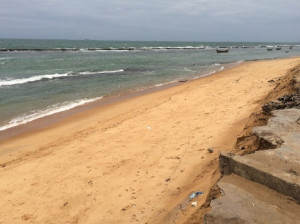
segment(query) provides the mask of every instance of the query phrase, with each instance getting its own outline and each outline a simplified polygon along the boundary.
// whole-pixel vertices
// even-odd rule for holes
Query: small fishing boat
[[[278,46],[277,45],[276,50],[281,50],[281,48],[282,47]]]
[[[273,46],[267,46],[267,50],[270,51],[274,50],[273,49]]]
[[[228,47],[220,47],[216,49],[216,52],[219,53],[225,53],[229,52],[230,48]]]

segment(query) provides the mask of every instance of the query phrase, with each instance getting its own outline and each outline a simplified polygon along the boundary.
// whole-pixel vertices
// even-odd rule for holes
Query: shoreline
[[[31,130],[35,130],[38,128],[45,127],[54,122],[59,121],[68,114],[73,115],[75,111],[81,111],[85,108],[89,109],[91,105],[95,105],[100,104],[96,97],[92,98],[83,98],[78,99],[74,99],[70,101],[60,102],[57,105],[55,102],[51,102],[46,108],[45,104],[42,109],[37,107],[36,111],[27,111],[22,114],[18,114],[4,121],[1,121],[0,136],[0,140],[4,140],[20,134],[24,133],[26,129]],[[154,88],[154,91],[159,91],[160,89],[155,87],[165,86],[165,88],[175,85],[176,79],[169,81],[169,84],[164,83],[160,83],[142,87],[133,87],[129,89],[114,93],[106,96],[106,94],[97,93],[98,98],[115,98],[116,96],[129,94],[136,95],[140,94],[132,94],[133,92],[141,92],[140,95],[144,95],[143,90],[139,91],[139,89],[150,89]],[[189,81],[209,75],[218,72],[224,68],[223,65],[228,66],[241,63],[243,60],[238,61],[234,61],[229,63],[213,63],[214,65],[223,66],[220,68],[213,68],[209,71],[194,74],[191,77],[187,78]],[[34,105],[33,101],[28,105]],[[257,61],[255,60],[244,60],[247,61]],[[90,101],[94,101],[91,103],[85,103]],[[48,117],[49,122],[45,122]],[[4,112],[8,114],[8,110]],[[263,59],[266,60],[273,60],[271,59]],[[178,77],[177,82],[180,82]],[[76,105],[81,105],[79,106],[73,106]],[[65,111],[70,111],[69,113]]]
[[[218,165],[219,152],[233,150],[237,137],[245,127],[250,115],[260,107],[260,102],[277,86],[290,70],[300,64],[299,58],[248,62],[212,75],[169,88],[85,111],[80,114],[73,115],[53,126],[0,142],[0,164],[1,198],[0,205],[3,209],[1,220],[6,223],[15,223],[25,220],[29,222],[42,223],[54,222],[59,223],[73,222],[84,223],[175,223],[183,223],[204,204],[212,187],[219,178]],[[205,193],[195,199],[199,205],[193,207],[187,199],[191,193],[198,191]],[[211,154],[207,149],[211,147],[215,150]]]
[[[221,64],[219,65],[224,65],[219,69],[214,71],[206,74],[195,74],[194,78],[185,79],[179,80],[175,80],[164,83],[155,84],[148,86],[137,87],[113,94],[101,97],[97,100],[77,106],[73,108],[41,117],[28,122],[11,127],[0,131],[0,141],[4,141],[21,135],[26,134],[26,132],[38,131],[52,126],[64,120],[69,116],[73,116],[81,113],[88,110],[93,109],[100,108],[107,105],[116,103],[136,97],[142,96],[151,93],[174,87],[175,86],[180,85],[186,82],[190,82],[217,74],[224,71],[240,65],[243,63],[258,61],[279,60],[286,58],[273,58],[269,59],[244,60]],[[296,57],[286,57],[289,58],[298,58]]]
[[[173,84],[159,87],[155,88],[148,88],[144,90],[140,91],[127,91],[123,93],[107,96],[92,102],[88,103],[63,111],[39,118],[29,122],[22,124],[0,131],[1,134],[0,139],[1,141],[15,137],[19,135],[26,134],[27,131],[37,131],[41,129],[49,128],[56,125],[73,116],[79,115],[88,112],[89,110],[100,109],[103,107],[116,104],[123,101],[129,100],[129,99],[141,96],[158,91],[166,88],[170,88],[172,86],[179,85],[179,83],[175,83]]]
[[[102,97],[99,99],[92,102],[77,106],[73,108],[52,114],[41,117],[28,122],[11,127],[0,131],[0,141],[4,141],[16,137],[47,128],[48,128],[61,122],[66,119],[70,116],[78,115],[87,111],[95,109],[100,109],[101,107],[121,102],[124,100],[129,100],[138,97],[157,92],[180,85],[186,82],[190,82],[207,77],[214,75],[218,73],[237,66],[238,66],[245,61],[237,61],[220,65],[224,65],[219,69],[215,71],[205,74],[195,74],[195,78],[175,80],[164,83],[156,84],[148,86],[138,87],[114,94]]]

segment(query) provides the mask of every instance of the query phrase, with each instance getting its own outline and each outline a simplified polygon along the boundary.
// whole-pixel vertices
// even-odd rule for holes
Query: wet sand
[[[299,58],[246,62],[238,66],[213,75],[159,91],[127,99],[71,115],[50,127],[31,131],[0,142],[0,183],[1,209],[0,222],[5,223],[76,223],[182,223],[205,201],[211,186],[219,179],[217,158],[219,150],[231,150],[235,143],[237,136],[243,129],[250,114],[259,108],[258,101],[264,98],[276,85],[279,79],[285,75],[287,71],[300,63]],[[196,199],[198,203],[196,208],[185,202],[192,191],[201,191],[205,193]],[[215,148],[212,154],[206,150],[210,147]],[[178,204],[184,204],[185,208],[178,208]],[[276,82],[267,82],[272,79]]]

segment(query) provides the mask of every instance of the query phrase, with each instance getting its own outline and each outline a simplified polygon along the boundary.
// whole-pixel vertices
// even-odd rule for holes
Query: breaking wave
[[[3,86],[8,86],[24,84],[28,83],[41,81],[46,80],[50,80],[60,78],[72,77],[80,75],[88,75],[107,74],[111,74],[123,72],[125,71],[121,69],[120,70],[108,71],[107,70],[103,71],[89,71],[76,73],[70,72],[65,73],[61,74],[56,73],[54,74],[50,74],[34,76],[26,78],[15,79],[7,80],[0,80],[0,87]]]
[[[88,98],[71,101],[67,101],[63,103],[60,103],[49,106],[45,109],[36,111],[32,111],[32,112],[13,119],[3,126],[0,127],[0,131],[1,131],[27,123],[35,120],[61,112],[69,110],[82,105],[102,99],[102,97],[97,97],[99,98],[86,99]]]
[[[123,72],[125,71],[122,69],[119,70],[110,71],[104,70],[106,71],[91,71],[81,72],[78,74],[83,75],[87,75],[102,74],[111,74]]]
[[[0,87],[3,86],[7,86],[23,84],[31,82],[41,81],[42,80],[53,79],[57,78],[66,77],[71,74],[69,71],[68,73],[60,74],[51,74],[35,76],[27,78],[16,79],[10,80],[0,80]]]

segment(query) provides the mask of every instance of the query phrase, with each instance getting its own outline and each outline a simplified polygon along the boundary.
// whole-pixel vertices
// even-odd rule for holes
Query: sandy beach
[[[68,116],[52,126],[28,132],[0,142],[0,204],[1,208],[0,223],[179,223],[184,223],[205,202],[211,187],[219,180],[218,163],[219,150],[233,150],[237,137],[241,133],[251,114],[260,108],[260,103],[276,86],[289,70],[300,64],[300,58],[285,59],[245,62],[236,67],[199,79],[183,83],[177,86],[140,96],[129,98]],[[204,193],[196,198],[197,206],[193,207],[188,200],[190,194],[195,191],[200,191]],[[213,154],[208,152],[207,148],[214,148]]]

